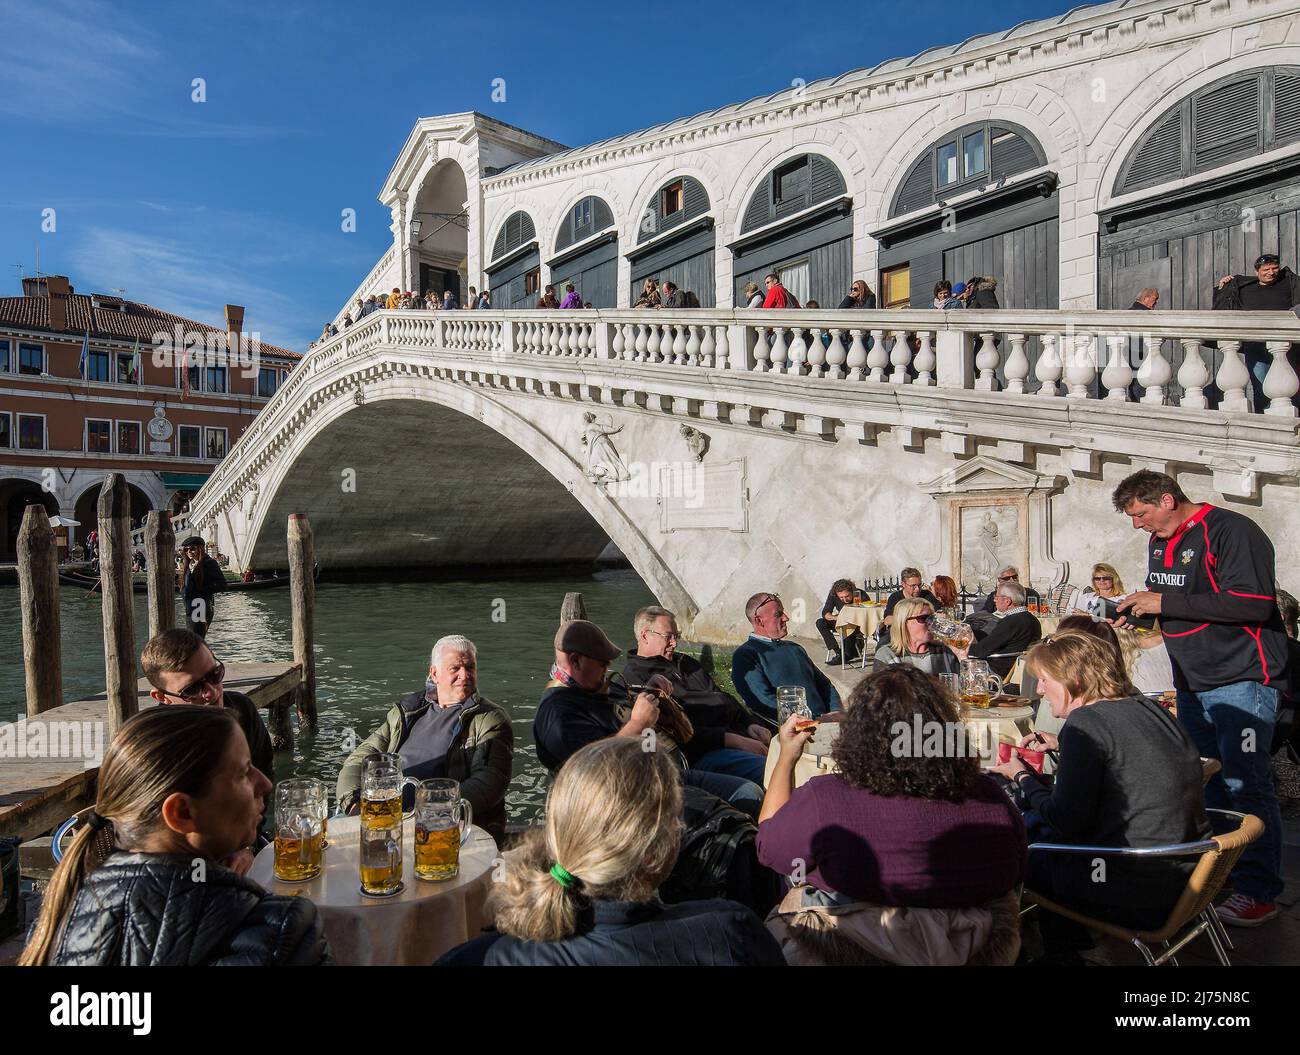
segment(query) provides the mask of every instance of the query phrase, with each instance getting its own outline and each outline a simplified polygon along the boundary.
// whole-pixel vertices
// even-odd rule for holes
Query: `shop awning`
[[[170,491],[184,490],[191,491],[197,491],[206,483],[209,478],[207,474],[161,472],[161,477],[165,488]]]

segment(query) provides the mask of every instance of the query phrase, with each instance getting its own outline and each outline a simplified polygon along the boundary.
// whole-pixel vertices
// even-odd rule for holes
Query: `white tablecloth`
[[[404,821],[403,848],[404,890],[387,899],[371,899],[360,894],[359,854],[360,822],[358,817],[330,818],[322,873],[308,882],[287,882],[274,878],[274,849],[270,844],[258,853],[249,876],[272,893],[306,896],[318,906],[326,936],[337,963],[344,965],[430,965],[437,957],[478,934],[485,924],[484,905],[497,852],[496,842],[482,828],[472,827],[461,847],[458,877],[438,882],[419,880],[414,875],[414,821]]]

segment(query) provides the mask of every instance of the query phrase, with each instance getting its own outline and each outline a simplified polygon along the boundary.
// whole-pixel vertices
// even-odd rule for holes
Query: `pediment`
[[[935,497],[962,494],[1007,493],[1026,494],[1043,491],[1053,491],[1064,485],[1061,478],[1009,463],[990,456],[980,455],[961,463],[942,475],[920,485],[921,490]]]

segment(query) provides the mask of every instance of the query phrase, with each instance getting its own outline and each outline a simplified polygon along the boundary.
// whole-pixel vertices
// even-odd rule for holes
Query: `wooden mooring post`
[[[297,708],[300,730],[314,728],[317,723],[316,696],[316,683],[313,646],[314,634],[314,580],[315,566],[313,534],[307,514],[296,513],[289,516],[287,528],[292,620],[293,659],[302,672],[302,680],[297,696]]]
[[[98,524],[107,700],[108,704],[108,737],[114,736],[121,725],[137,712],[136,660],[134,643],[131,534],[130,529],[130,492],[122,474],[111,473],[105,477],[98,500]]]
[[[56,541],[49,523],[49,514],[43,504],[35,503],[26,508],[17,541],[17,552],[20,592],[27,714],[31,718],[62,704],[61,640]]]
[[[577,619],[584,620],[588,618],[582,593],[578,592],[567,592],[561,605],[560,618],[560,624]]]
[[[169,514],[161,510],[152,510],[147,514],[144,539],[148,599],[149,637],[174,628],[175,620],[176,568],[175,549],[175,535]]]

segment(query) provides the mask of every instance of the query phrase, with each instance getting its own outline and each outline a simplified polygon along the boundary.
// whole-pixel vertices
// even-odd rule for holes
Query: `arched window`
[[[675,178],[659,188],[651,201],[646,204],[639,221],[637,243],[641,244],[662,233],[707,213],[710,207],[708,196],[703,186],[696,180],[688,176]]]
[[[1040,145],[1026,130],[1008,122],[986,121],[965,126],[949,134],[929,147],[910,167],[895,197],[889,213],[890,218],[913,212],[935,203],[1038,167],[1046,163],[1046,157]]]
[[[745,233],[795,214],[820,203],[843,196],[847,193],[845,181],[834,163],[820,155],[805,154],[784,162],[768,173],[754,194],[743,216],[740,233]]]
[[[614,222],[612,212],[608,204],[599,197],[589,196],[579,201],[569,211],[562,222],[556,240],[555,251],[561,252],[569,247],[613,226]]]
[[[1165,112],[1143,135],[1126,158],[1115,183],[1114,193],[1118,195],[1184,178],[1300,140],[1300,67],[1282,66],[1257,69],[1222,78],[1186,98]]]
[[[498,260],[536,238],[534,222],[525,212],[519,211],[510,215],[499,230],[493,246],[492,261]]]

